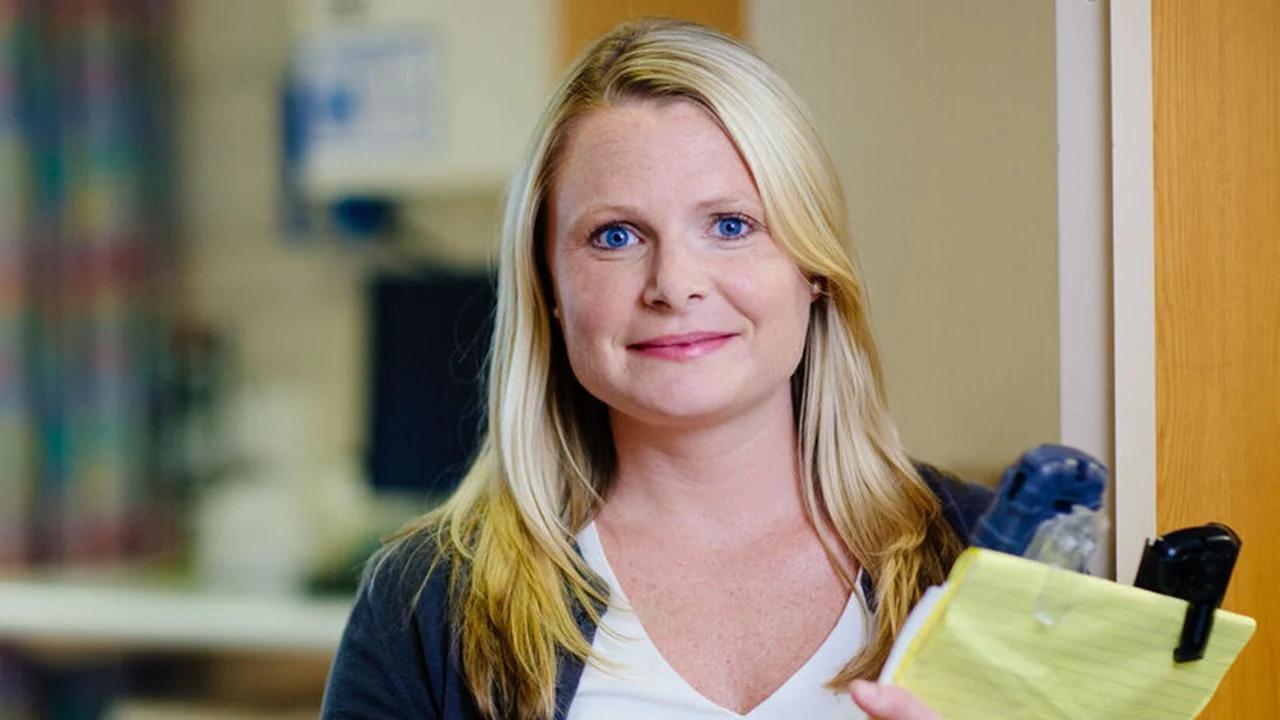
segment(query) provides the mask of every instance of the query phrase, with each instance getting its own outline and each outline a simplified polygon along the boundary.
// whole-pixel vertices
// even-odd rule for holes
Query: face
[[[774,241],[764,223],[763,204],[751,176],[732,143],[708,113],[693,103],[643,101],[595,111],[578,119],[564,149],[548,199],[546,249],[560,323],[573,372],[585,389],[616,412],[646,422],[681,424],[722,420],[769,403],[790,405],[789,380],[802,356],[813,291],[796,265]]]

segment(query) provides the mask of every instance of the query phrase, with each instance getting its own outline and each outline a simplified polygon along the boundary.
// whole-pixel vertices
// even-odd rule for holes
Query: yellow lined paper
[[[1173,659],[1187,605],[1185,601],[988,550],[970,549],[961,556],[941,592],[919,607],[895,645],[899,657],[887,664],[880,680],[904,686],[948,720],[1171,720],[1192,719],[1201,711],[1256,628],[1253,619],[1218,610],[1204,660],[1178,665]],[[1036,619],[1036,601],[1051,572],[1055,603],[1066,611],[1052,626]]]

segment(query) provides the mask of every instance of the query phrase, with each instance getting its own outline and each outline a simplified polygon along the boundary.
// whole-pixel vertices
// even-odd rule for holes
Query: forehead
[[[618,194],[632,194],[640,190],[680,189],[686,196],[692,186],[710,195],[745,195],[758,200],[754,181],[737,148],[716,119],[700,105],[685,100],[644,100],[593,110],[578,118],[570,128],[555,172],[551,196],[561,203]]]

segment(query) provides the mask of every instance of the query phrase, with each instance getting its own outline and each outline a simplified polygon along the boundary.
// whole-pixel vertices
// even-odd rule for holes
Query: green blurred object
[[[352,596],[357,592],[361,576],[367,561],[383,544],[377,535],[369,535],[343,560],[319,571],[311,577],[307,584],[308,595],[319,596]]]

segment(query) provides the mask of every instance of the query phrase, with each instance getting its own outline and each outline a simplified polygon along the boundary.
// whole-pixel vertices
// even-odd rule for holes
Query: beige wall
[[[188,307],[192,314],[230,333],[237,349],[241,379],[254,394],[288,397],[309,427],[295,429],[307,449],[325,449],[309,455],[322,462],[352,448],[357,395],[351,381],[357,369],[359,346],[354,272],[333,253],[287,247],[278,230],[278,125],[279,91],[288,51],[287,4],[254,0],[189,0],[181,4],[179,50],[180,173]]]
[[[943,464],[975,480],[989,479],[1026,447],[1059,439],[1054,5],[1047,0],[746,0],[751,38],[808,102],[839,168],[850,205],[856,247],[864,266],[893,409],[908,447],[916,456]]]

